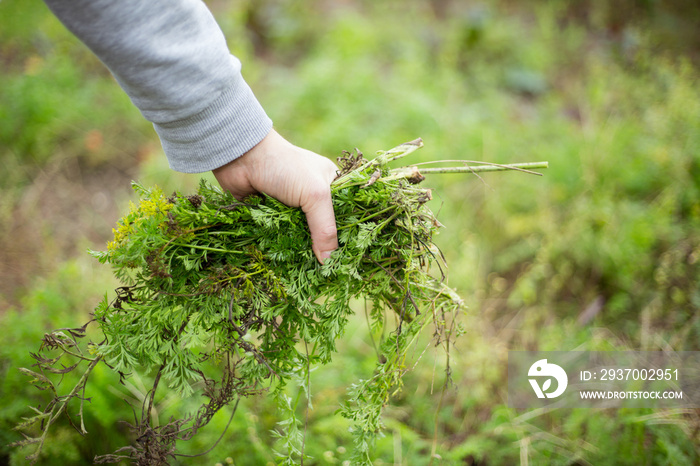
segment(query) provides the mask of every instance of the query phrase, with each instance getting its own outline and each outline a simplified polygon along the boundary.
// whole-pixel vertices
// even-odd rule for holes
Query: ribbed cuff
[[[171,168],[177,171],[187,173],[200,173],[221,167],[245,153],[259,143],[272,129],[272,122],[243,78],[239,77],[230,87],[223,91],[219,97],[207,108],[194,116],[182,120],[165,123],[154,123],[154,127],[159,136]]]

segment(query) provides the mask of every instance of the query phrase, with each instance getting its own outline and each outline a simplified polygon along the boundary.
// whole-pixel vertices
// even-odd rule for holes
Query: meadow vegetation
[[[366,155],[421,136],[426,146],[414,155],[420,160],[467,159],[501,163],[549,160],[544,178],[510,172],[480,175],[431,175],[422,185],[435,189],[429,206],[445,226],[435,240],[447,258],[450,286],[458,290],[469,309],[462,319],[465,330],[452,353],[452,384],[443,394],[444,360],[433,347],[428,347],[383,415],[386,431],[373,450],[374,464],[649,464],[697,464],[700,460],[700,416],[696,410],[516,410],[506,407],[507,350],[700,350],[700,22],[700,8],[693,2],[571,2],[339,1],[250,0],[230,3],[209,2],[246,77],[281,133],[296,144],[334,158],[358,146]],[[20,437],[11,427],[44,398],[16,368],[30,366],[44,331],[81,325],[106,293],[118,286],[110,271],[85,252],[104,249],[116,220],[127,211],[132,178],[147,186],[157,184],[166,192],[194,192],[200,177],[170,172],[155,135],[100,63],[36,0],[0,1],[0,154],[5,175],[0,181],[0,322],[5,334],[0,353],[0,463],[23,464],[26,453],[4,446]],[[314,409],[308,413],[305,464],[344,464],[353,448],[349,421],[335,414],[351,384],[371,373],[376,359],[362,308],[358,308],[340,341],[333,363],[310,373]],[[132,407],[145,397],[147,381],[137,376],[123,383],[105,367],[99,365],[86,395],[86,438],[64,421],[46,442],[46,460],[54,464],[83,464],[130,441],[128,430],[118,420],[134,421]],[[205,456],[182,459],[182,464],[275,464],[277,408],[268,396],[242,399],[224,440]],[[225,408],[196,436],[181,445],[182,453],[198,454],[212,447],[232,413]],[[195,400],[170,395],[155,401],[160,423],[171,414],[196,409]],[[292,398],[300,387],[288,386]]]

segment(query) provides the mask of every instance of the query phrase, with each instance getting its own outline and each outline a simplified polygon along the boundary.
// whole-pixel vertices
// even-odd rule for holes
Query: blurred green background
[[[700,350],[700,4],[694,0],[663,2],[655,0],[499,1],[240,0],[208,2],[228,38],[230,49],[244,62],[244,74],[281,133],[292,142],[335,159],[343,149],[358,147],[367,154],[422,136],[426,144],[413,160],[468,159],[502,163],[548,160],[551,166],[541,178],[513,172],[482,175],[434,175],[423,183],[435,189],[433,205],[445,227],[437,241],[449,261],[451,282],[470,307],[463,319],[467,332],[458,342],[452,357],[453,383],[439,405],[443,360],[439,352],[428,348],[385,415],[386,435],[376,443],[375,464],[429,465],[434,439],[438,456],[431,464],[700,465],[700,410],[605,410],[571,409],[519,411],[506,407],[507,350]],[[186,192],[194,189],[200,176],[170,172],[154,132],[95,57],[70,35],[38,0],[0,1],[0,203],[0,320],[4,335],[0,351],[0,464],[24,464],[24,453],[4,446],[20,437],[11,426],[43,397],[16,368],[29,365],[45,330],[81,325],[103,295],[118,286],[108,269],[86,255],[86,248],[103,249],[115,223],[131,198],[130,180]],[[374,356],[361,312],[340,343],[335,362],[312,373],[313,403],[306,442],[309,464],[347,464],[352,444],[347,422],[334,413],[349,384],[371,373]],[[123,386],[104,368],[94,374],[85,439],[63,422],[47,442],[43,464],[90,464],[95,454],[108,453],[130,441],[127,428],[117,421],[134,419],[130,402],[143,396],[146,388],[138,377]],[[206,456],[181,460],[183,464],[274,464],[276,408],[266,397],[243,400],[225,439]],[[220,413],[207,428],[180,448],[191,455],[210,448],[227,422],[230,411]],[[164,397],[158,411],[195,409],[192,402]]]

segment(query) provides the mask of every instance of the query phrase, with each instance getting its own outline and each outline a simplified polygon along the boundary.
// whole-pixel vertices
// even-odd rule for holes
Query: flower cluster
[[[154,218],[160,225],[165,225],[167,221],[167,213],[172,209],[173,205],[163,194],[160,188],[156,187],[149,191],[149,198],[142,198],[138,205],[130,201],[129,204],[129,213],[120,219],[117,224],[117,228],[113,228],[114,239],[106,244],[108,251],[114,251],[124,244],[131,235],[146,222],[152,222]],[[139,185],[134,185],[137,190]]]

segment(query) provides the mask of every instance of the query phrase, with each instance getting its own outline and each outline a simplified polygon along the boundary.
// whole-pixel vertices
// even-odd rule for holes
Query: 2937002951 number
[[[673,380],[678,380],[678,369],[642,369],[620,368],[616,369],[613,368],[609,369],[601,369],[601,380],[607,381],[624,380],[647,380],[651,381],[656,380],[664,380],[668,381]]]

